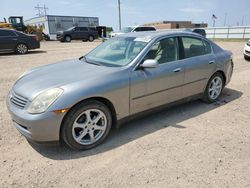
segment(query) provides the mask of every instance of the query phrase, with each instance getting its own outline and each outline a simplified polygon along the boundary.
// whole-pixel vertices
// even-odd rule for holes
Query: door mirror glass
[[[140,66],[140,67],[145,68],[155,68],[159,66],[158,62],[157,61],[157,60],[152,59],[148,59],[144,61]]]

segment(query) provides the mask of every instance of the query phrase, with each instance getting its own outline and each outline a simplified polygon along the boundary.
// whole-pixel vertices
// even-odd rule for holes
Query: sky
[[[212,26],[212,15],[215,14],[217,18],[215,26],[229,26],[246,25],[250,26],[250,0],[239,0],[235,1],[225,0],[149,0],[121,0],[121,6],[122,26],[127,26],[138,25],[146,23],[166,20],[171,21],[181,21],[204,22]],[[12,15],[20,16],[24,16],[24,20],[31,18],[36,16],[37,12],[34,7],[39,4],[44,6],[44,4],[48,7],[47,14],[54,15],[79,16],[90,16],[99,17],[100,25],[110,26],[117,30],[118,28],[118,5],[117,0],[1,0],[0,9],[0,21],[2,21],[4,16],[7,18]]]

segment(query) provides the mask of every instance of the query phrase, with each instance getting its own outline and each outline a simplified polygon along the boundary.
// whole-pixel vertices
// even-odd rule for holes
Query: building
[[[160,22],[156,22],[143,24],[146,26],[153,26],[157,29],[171,29],[188,28],[203,28],[208,26],[208,24],[206,23],[193,23],[190,21],[164,21]]]
[[[25,25],[31,25],[39,27],[42,27],[44,33],[49,35],[51,40],[56,40],[56,33],[59,31],[65,30],[71,27],[76,26],[99,26],[99,18],[97,17],[90,17],[70,16],[66,16],[50,15],[46,15],[44,16],[36,17],[25,21]]]

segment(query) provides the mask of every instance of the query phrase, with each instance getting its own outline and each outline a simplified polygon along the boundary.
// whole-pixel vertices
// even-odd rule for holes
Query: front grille
[[[28,99],[17,94],[18,93],[12,92],[11,95],[10,100],[12,103],[13,104],[19,108],[23,109],[27,103],[28,101]]]
[[[245,50],[245,52],[250,54],[250,51]]]

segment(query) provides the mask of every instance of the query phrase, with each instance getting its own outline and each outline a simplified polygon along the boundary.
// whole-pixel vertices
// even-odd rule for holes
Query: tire
[[[93,42],[95,38],[93,38],[95,37],[91,35],[88,37],[88,41]]]
[[[16,53],[21,54],[26,54],[28,51],[28,46],[25,44],[21,43],[17,45],[16,48]]]
[[[68,146],[73,149],[80,150],[86,150],[95,147],[104,141],[110,131],[112,124],[112,118],[111,113],[108,107],[102,103],[98,101],[94,100],[88,100],[90,101],[85,101],[77,105],[71,110],[69,112],[66,116],[63,122],[61,130],[61,138],[66,144]]]
[[[216,101],[220,96],[224,87],[225,83],[225,82],[224,78],[221,73],[217,72],[210,78],[207,84],[205,91],[203,95],[203,101],[204,101],[208,103],[212,103]]]
[[[247,55],[244,55],[244,59],[248,61],[250,60],[250,56],[249,58]]]
[[[65,35],[64,41],[67,42],[71,42],[71,36],[67,35],[66,37]]]

